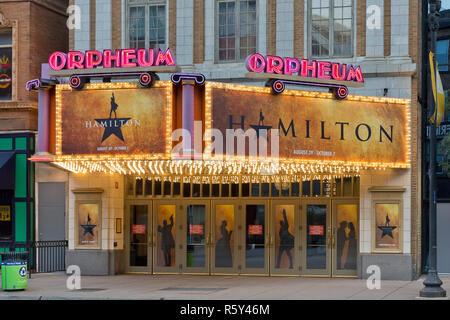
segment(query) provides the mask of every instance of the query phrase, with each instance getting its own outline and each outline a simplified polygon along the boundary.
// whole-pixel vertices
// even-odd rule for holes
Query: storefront
[[[100,82],[59,84],[54,87],[54,97],[49,105],[48,127],[40,128],[39,134],[49,134],[48,154],[31,160],[39,162],[36,172],[37,180],[45,181],[52,175],[68,185],[67,237],[69,241],[67,264],[80,265],[82,274],[154,273],[317,276],[366,278],[368,265],[379,265],[384,279],[411,279],[415,276],[411,251],[410,100],[344,95],[338,98],[332,93],[284,89],[274,93],[274,88],[209,82],[200,75],[174,73],[169,81],[159,81],[151,72],[151,83],[123,82]],[[354,78],[362,79],[361,69],[338,68],[336,72],[354,72]],[[167,58],[164,69],[171,65]]]

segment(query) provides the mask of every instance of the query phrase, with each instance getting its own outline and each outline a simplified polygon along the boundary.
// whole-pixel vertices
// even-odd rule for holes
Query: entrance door
[[[305,227],[305,232],[303,232],[303,238],[304,248],[302,260],[303,265],[302,269],[304,275],[316,275],[331,276],[331,254],[332,238],[331,215],[331,204],[329,200],[304,200],[302,203],[302,214],[303,224]]]
[[[238,264],[241,259],[240,251],[237,249],[240,247],[242,248],[238,231],[239,227],[239,218],[242,214],[242,206],[230,201],[218,201],[212,201],[212,220],[210,241],[211,245],[211,274],[234,274],[238,273]]]
[[[154,273],[178,273],[180,269],[181,257],[180,246],[183,235],[180,229],[183,225],[182,219],[180,216],[180,211],[175,201],[161,200],[156,200],[154,203],[153,213],[154,211],[153,224],[153,240],[152,238],[153,247]]]
[[[333,276],[357,276],[357,260],[359,237],[358,215],[359,209],[358,202],[349,200],[333,200],[333,228],[332,251],[333,260],[332,267]]]
[[[150,201],[131,201],[127,206],[128,213],[127,230],[128,243],[127,254],[127,271],[132,272],[152,272],[152,237],[151,210],[152,210]]]
[[[242,204],[242,212],[240,225],[244,227],[240,229],[239,236],[242,244],[237,247],[243,251],[241,263],[237,266],[241,273],[246,274],[269,274],[269,232],[268,223],[269,223],[268,214],[269,208],[268,201],[244,201]]]
[[[300,268],[300,255],[301,251],[300,240],[300,222],[298,209],[299,205],[298,201],[286,200],[274,200],[272,203],[272,208],[270,222],[270,239],[269,243],[270,251],[270,274],[280,274],[284,275],[295,274],[299,274]]]
[[[182,247],[182,257],[183,273],[194,273],[209,274],[210,270],[210,250],[211,246],[210,231],[210,201],[189,201],[182,205],[182,213],[181,218],[183,222],[181,232],[185,234],[182,237],[184,243]]]

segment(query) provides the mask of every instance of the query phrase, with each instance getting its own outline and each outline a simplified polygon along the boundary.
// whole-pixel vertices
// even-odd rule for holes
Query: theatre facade
[[[356,66],[260,55],[247,58],[248,78],[269,78],[268,87],[208,81],[202,74],[179,73],[172,50],[138,52],[132,49],[107,53],[107,59],[114,59],[114,68],[93,68],[106,59],[102,53],[52,55],[49,61],[56,79],[69,78],[68,84],[58,80],[53,83],[29,82],[30,89],[40,91],[38,150],[29,160],[37,163],[36,182],[63,182],[66,203],[65,232],[70,245],[66,255],[67,265],[78,265],[83,275],[108,275],[121,273],[351,277],[366,278],[373,273],[373,265],[380,267],[382,279],[409,280],[417,277],[416,262],[418,258],[411,245],[412,226],[411,193],[417,191],[412,188],[411,154],[412,140],[411,100],[353,95],[347,87],[364,85],[364,70]],[[330,88],[330,92],[302,90],[297,84]],[[169,75],[170,80],[159,81],[160,72]]]

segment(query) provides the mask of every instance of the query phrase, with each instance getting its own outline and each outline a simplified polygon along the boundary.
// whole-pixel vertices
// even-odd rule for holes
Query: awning
[[[11,151],[0,151],[0,189],[13,189],[14,168],[13,164],[14,164],[12,160],[14,157],[15,152]]]

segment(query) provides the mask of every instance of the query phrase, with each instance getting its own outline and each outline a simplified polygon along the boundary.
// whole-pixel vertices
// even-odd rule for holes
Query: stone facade
[[[420,274],[420,191],[420,121],[421,107],[417,100],[421,66],[420,40],[421,6],[419,2],[408,0],[355,0],[353,10],[353,57],[331,60],[361,66],[365,77],[365,86],[361,88],[350,88],[350,94],[411,99],[411,168],[407,170],[366,171],[361,173],[360,220],[360,276],[364,278],[364,266],[377,260],[371,246],[371,193],[369,189],[374,186],[400,186],[405,188],[403,195],[403,241],[401,254],[391,255],[383,253],[383,263],[394,268],[401,266],[405,271],[400,275],[393,273],[385,278],[412,279]],[[242,61],[230,63],[216,63],[216,30],[217,18],[215,1],[193,0],[168,0],[159,2],[166,4],[168,21],[166,43],[175,51],[177,61],[183,72],[204,74],[208,80],[265,85],[245,78],[246,71]],[[257,0],[257,51],[263,54],[269,54],[310,58],[308,26],[310,0]],[[82,28],[71,33],[71,49],[80,50],[94,49],[101,50],[110,45],[117,49],[119,41],[123,48],[127,47],[127,1],[122,0],[121,5],[115,0],[111,6],[106,6],[104,0],[72,0],[86,12],[93,8],[92,2],[96,2],[96,13],[82,14]],[[123,197],[118,196],[120,189],[104,193],[105,222],[109,231],[113,219],[123,214]],[[83,184],[93,188],[101,186],[95,177],[81,178],[70,175],[70,185],[75,186]],[[123,240],[105,236],[102,248],[106,250],[114,250],[114,243],[118,242],[116,249],[123,249]],[[111,184],[114,179],[102,179],[102,183]],[[373,18],[378,24],[366,23]],[[71,228],[69,224],[69,239],[72,239]],[[120,41],[114,37],[120,33]],[[169,77],[161,74],[161,80]],[[95,47],[91,37],[95,37]],[[96,30],[89,29],[94,25]]]

